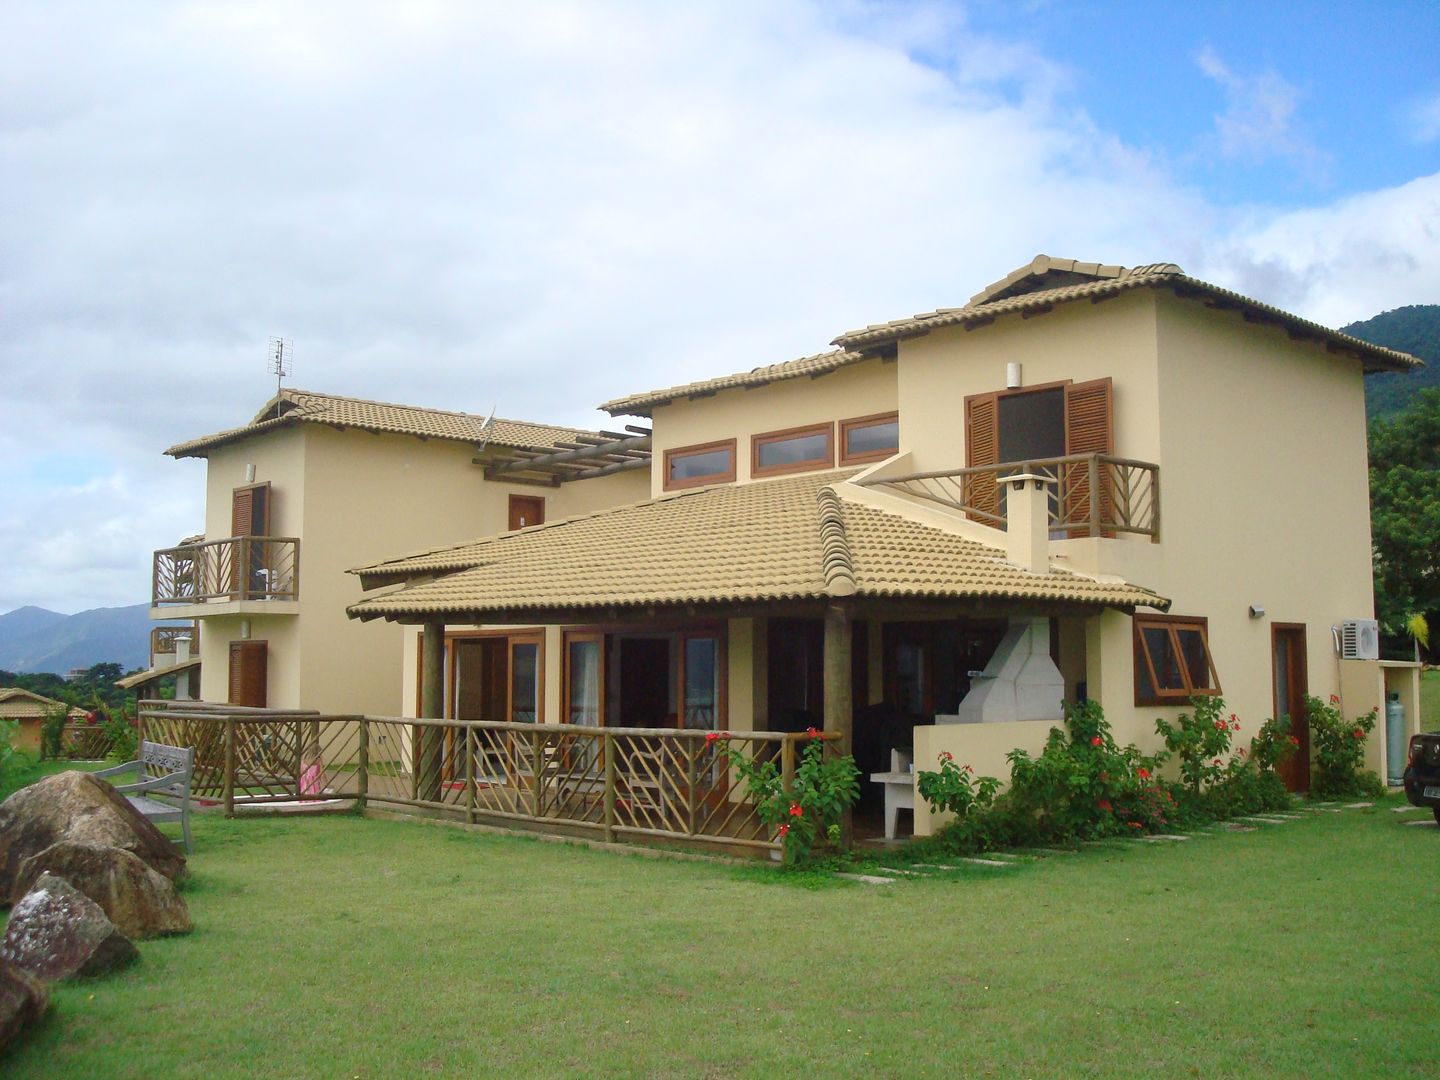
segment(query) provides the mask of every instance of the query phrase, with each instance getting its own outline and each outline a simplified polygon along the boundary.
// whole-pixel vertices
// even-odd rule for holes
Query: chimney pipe
[[[1046,486],[1053,482],[1049,477],[1026,473],[1020,473],[1000,478],[999,482],[1006,486],[1006,556],[1008,561],[1029,572],[1043,574],[1049,572],[1049,495]]]

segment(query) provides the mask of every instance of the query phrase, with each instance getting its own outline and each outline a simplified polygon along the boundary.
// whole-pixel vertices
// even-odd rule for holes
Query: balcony
[[[150,640],[150,654],[149,667],[153,668],[165,664],[171,664],[177,661],[177,642],[183,640],[188,641],[187,657],[196,657],[200,656],[199,645],[199,637],[200,631],[198,622],[193,622],[188,626],[159,626],[152,628]]]
[[[155,618],[202,617],[207,614],[268,612],[283,613],[277,603],[292,612],[299,597],[299,539],[245,535],[159,550],[154,553],[152,585],[152,613]]]
[[[1007,527],[1005,490],[999,478],[1016,474],[1044,475],[1054,481],[1048,488],[1051,539],[1112,538],[1128,534],[1160,541],[1159,465],[1098,454],[1090,454],[897,476],[881,476],[859,483],[945,505],[982,524],[1004,531]]]

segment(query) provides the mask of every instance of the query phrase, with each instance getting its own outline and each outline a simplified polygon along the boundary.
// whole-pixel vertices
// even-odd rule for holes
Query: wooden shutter
[[[1113,381],[1108,378],[1068,384],[1065,389],[1066,455],[1113,454]],[[1072,466],[1061,488],[1065,521],[1089,521],[1091,514],[1090,470],[1087,463]],[[1109,471],[1102,466],[1099,471],[1099,496],[1100,520],[1113,520],[1113,493]],[[1071,537],[1091,535],[1088,526],[1073,528],[1070,532]]]
[[[508,527],[511,531],[544,523],[544,513],[545,501],[543,497],[513,495],[509,495],[509,508]]]
[[[965,401],[965,446],[967,467],[974,468],[993,466],[999,463],[999,438],[997,396],[992,393],[967,397]],[[974,509],[969,514],[971,519],[994,526],[1000,511],[998,486],[994,472],[966,476],[962,486],[962,497],[966,505]]]
[[[232,496],[232,536],[263,536],[269,534],[270,483],[265,483],[234,489]]]
[[[267,705],[268,662],[267,643],[262,641],[237,641],[230,643],[229,664],[229,704],[262,708]]]

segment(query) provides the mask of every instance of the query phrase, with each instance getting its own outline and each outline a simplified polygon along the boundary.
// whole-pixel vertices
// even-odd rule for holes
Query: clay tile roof
[[[685,397],[708,396],[725,389],[763,386],[768,383],[806,376],[819,376],[870,358],[863,354],[838,349],[786,362],[757,367],[744,372],[618,398],[602,404],[599,408],[614,415],[650,416],[654,407]]]
[[[1055,305],[1087,299],[1097,300],[1136,288],[1159,287],[1172,289],[1182,297],[1198,299],[1210,306],[1237,308],[1256,318],[1285,326],[1294,336],[1318,339],[1333,349],[1351,354],[1364,362],[1366,370],[1408,370],[1423,363],[1414,356],[1368,343],[1224,288],[1188,276],[1174,263],[1152,263],[1129,268],[1057,259],[1042,255],[976,294],[965,307],[942,309],[842,333],[832,342],[843,349],[864,352],[945,327],[983,325],[1000,315],[1049,309]]]
[[[20,688],[0,688],[0,718],[9,719],[27,719],[41,717],[46,709],[64,705],[64,703]],[[67,715],[72,719],[83,719],[88,715],[87,711],[71,706]]]
[[[1035,575],[1007,563],[999,550],[950,532],[834,496],[853,469],[690,491],[353,570],[367,587],[410,579],[413,583],[349,607],[351,617],[405,619],[439,616],[524,615],[525,611],[600,609],[664,605],[823,599],[832,596],[986,598],[1122,607],[1166,607],[1168,602],[1146,590],[1124,583],[1098,582],[1061,569]]]
[[[580,429],[495,418],[487,428],[485,416],[465,413],[378,402],[287,388],[268,402],[248,425],[177,444],[164,452],[176,458],[202,456],[212,448],[273,429],[304,422],[383,433],[393,433],[478,444],[482,442],[509,448],[547,448],[580,434],[593,434]]]

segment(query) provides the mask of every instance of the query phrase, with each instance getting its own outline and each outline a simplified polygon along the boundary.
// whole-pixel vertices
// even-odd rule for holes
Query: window
[[[898,452],[899,440],[899,428],[898,413],[892,412],[840,421],[840,464],[849,465],[881,460]]]
[[[1220,686],[1208,644],[1208,622],[1205,618],[1170,616],[1136,616],[1133,621],[1135,664],[1135,704],[1140,705],[1181,704],[1191,697],[1220,694]]]
[[[816,425],[760,434],[752,437],[752,476],[759,477],[832,467],[834,463],[833,438],[833,424]]]
[[[707,484],[734,482],[736,474],[736,439],[666,450],[664,460],[664,489],[669,490],[700,486]]]

